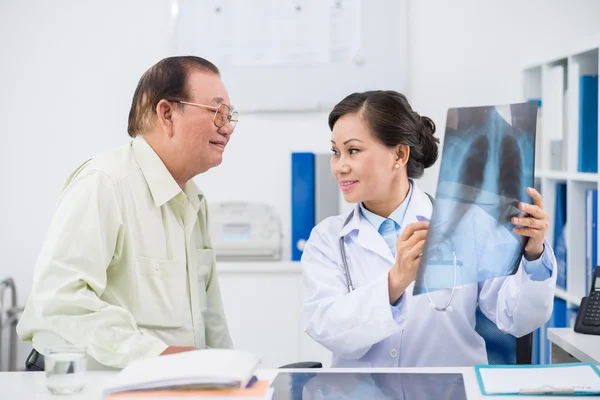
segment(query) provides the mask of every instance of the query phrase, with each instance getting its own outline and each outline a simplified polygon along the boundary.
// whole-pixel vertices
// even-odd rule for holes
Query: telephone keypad
[[[600,291],[593,291],[590,294],[586,310],[584,316],[583,320],[583,324],[591,326],[600,326]]]

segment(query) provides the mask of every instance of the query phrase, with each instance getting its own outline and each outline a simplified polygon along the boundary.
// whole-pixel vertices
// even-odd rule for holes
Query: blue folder
[[[299,261],[302,255],[303,249],[302,243],[307,241],[315,224],[315,153],[301,152],[291,154],[291,180],[292,184],[291,191],[291,257],[293,261]]]
[[[585,219],[584,223],[585,233],[585,244],[586,266],[585,287],[588,288],[591,286],[591,278],[594,274],[594,270],[598,264],[597,250],[598,238],[598,193],[596,189],[587,189],[585,193]]]
[[[565,233],[565,225],[567,221],[567,185],[564,183],[558,183],[556,186],[556,202],[555,215],[554,217],[555,225],[553,241],[554,250],[558,266],[557,286],[566,290],[567,286],[567,253]]]
[[[554,299],[553,310],[552,314],[550,318],[544,325],[541,329],[544,329],[543,336],[544,338],[548,338],[547,331],[548,328],[562,328],[567,327],[567,304],[565,300],[555,297]],[[540,362],[540,364],[550,364],[551,345],[549,340],[542,340],[541,343],[543,347],[543,358]]]
[[[585,75],[580,77],[580,89],[579,138],[578,172],[598,173],[598,76]]]

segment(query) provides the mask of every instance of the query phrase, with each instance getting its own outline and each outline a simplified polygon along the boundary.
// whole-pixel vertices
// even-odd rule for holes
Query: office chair
[[[533,332],[517,339],[512,335],[501,332],[494,323],[483,314],[478,306],[476,316],[476,325],[475,329],[478,334],[484,338],[488,359],[489,365],[504,365],[531,364],[532,359],[533,337]],[[283,369],[292,368],[322,368],[322,363],[314,361],[301,362],[288,364],[278,367]]]
[[[510,365],[521,364],[531,364],[532,359],[533,337],[533,332],[522,337],[517,338],[512,335],[501,332],[494,323],[483,314],[478,307],[476,315],[476,325],[475,329],[478,334],[484,338],[489,364],[494,365],[506,364]]]
[[[295,368],[299,369],[312,368],[322,368],[322,364],[321,362],[311,361],[306,361],[304,362],[299,362],[288,364],[278,367],[280,369],[286,369]]]

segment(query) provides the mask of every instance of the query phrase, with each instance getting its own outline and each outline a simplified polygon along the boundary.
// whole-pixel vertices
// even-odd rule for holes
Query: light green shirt
[[[158,355],[169,345],[221,348],[228,348],[232,346],[223,310],[213,251],[208,233],[206,199],[191,179],[182,191],[158,156],[144,139],[139,136],[131,143],[116,151],[98,156],[79,167],[69,178],[61,195],[57,208],[35,267],[34,286],[17,330],[23,341],[32,341],[35,349],[42,354],[47,347],[67,343],[86,346],[91,363],[89,368],[122,367],[135,360]]]

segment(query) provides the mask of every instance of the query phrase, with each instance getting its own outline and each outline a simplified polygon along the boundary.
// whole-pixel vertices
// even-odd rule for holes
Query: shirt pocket
[[[137,256],[136,261],[134,288],[132,303],[132,313],[138,324],[145,327],[178,328],[182,326],[185,301],[187,297],[186,284],[186,269],[185,260],[158,260]]]

